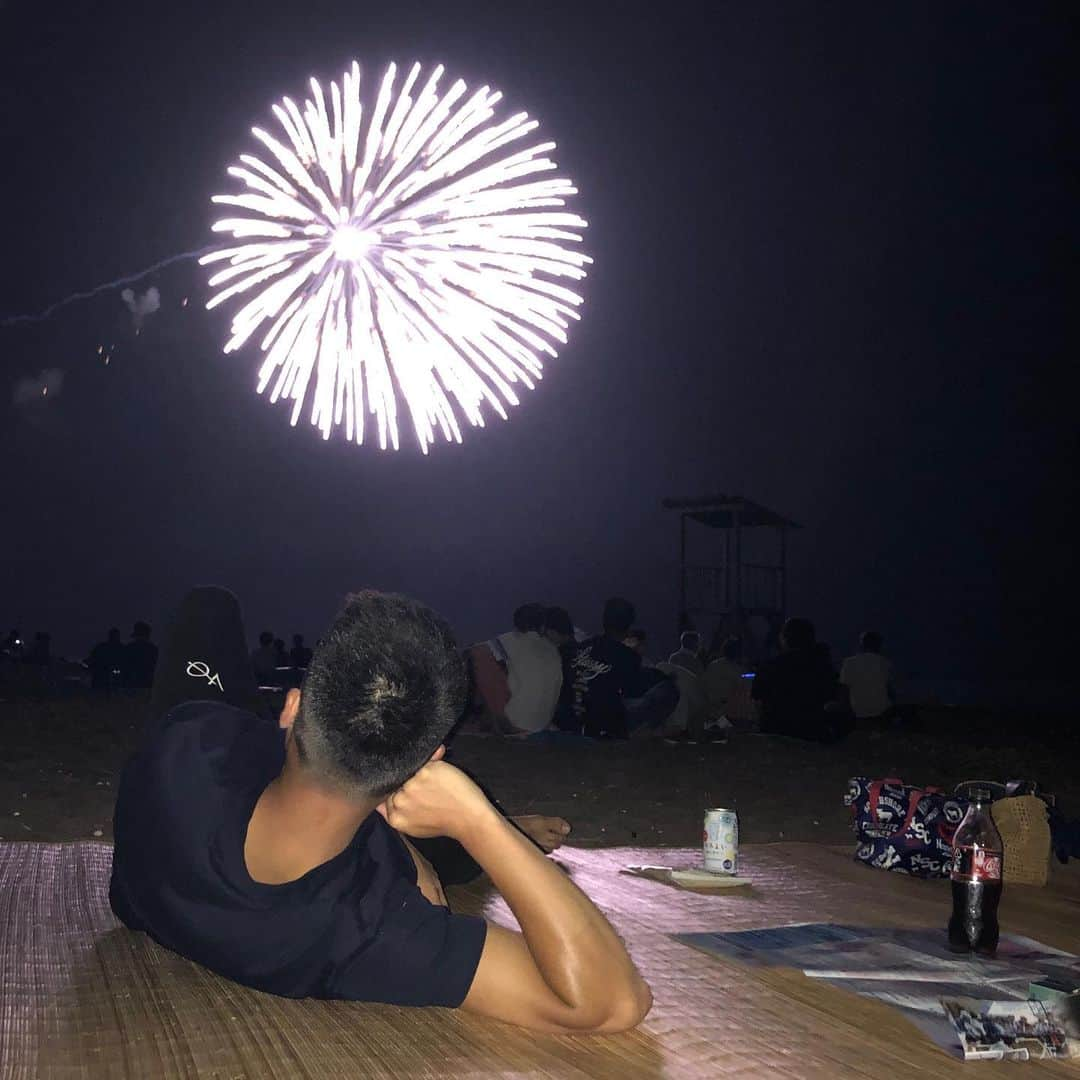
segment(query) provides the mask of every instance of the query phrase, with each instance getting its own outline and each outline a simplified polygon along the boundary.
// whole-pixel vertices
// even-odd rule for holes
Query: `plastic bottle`
[[[1003,844],[990,812],[991,794],[985,789],[975,789],[972,794],[972,802],[954,837],[951,876],[953,911],[948,927],[949,948],[955,952],[973,952],[990,958],[995,955],[999,938],[998,909],[1002,888]]]

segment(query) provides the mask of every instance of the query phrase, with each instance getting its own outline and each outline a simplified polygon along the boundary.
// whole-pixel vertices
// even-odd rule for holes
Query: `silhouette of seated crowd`
[[[260,633],[258,646],[250,654],[256,682],[260,689],[286,689],[299,685],[312,658],[312,650],[305,645],[303,634],[293,634],[291,650],[286,651],[284,639],[275,637],[272,631],[267,630]]]
[[[106,639],[96,644],[80,666],[53,655],[50,634],[43,631],[36,632],[32,641],[25,642],[17,628],[11,631],[0,646],[0,659],[8,670],[32,674],[36,685],[42,688],[48,688],[59,682],[81,681],[77,676],[80,671],[88,673],[91,689],[102,690],[124,688],[143,689],[151,687],[157,662],[158,647],[151,639],[151,627],[146,622],[136,621],[127,642],[123,642],[120,630],[114,627],[109,630]],[[77,675],[73,680],[72,668]]]
[[[834,669],[828,646],[817,640],[813,624],[806,618],[788,618],[779,637],[779,654],[754,665],[745,661],[742,641],[718,628],[707,649],[696,629],[683,630],[676,649],[664,660],[651,660],[647,632],[635,624],[636,609],[629,600],[612,596],[603,607],[600,633],[591,635],[576,626],[566,609],[530,602],[514,610],[511,630],[466,649],[472,689],[464,723],[470,728],[520,738],[583,737],[609,739],[657,737],[676,742],[725,741],[730,731],[739,730],[830,742],[843,738],[857,725],[888,722],[896,716],[892,664],[883,654],[883,636],[871,630],[861,635],[859,651]],[[126,643],[115,626],[91,650],[83,665],[93,691],[151,688],[159,652],[147,623],[137,620]],[[264,630],[250,656],[257,687],[270,693],[301,685],[313,653],[300,633],[293,634],[291,649],[270,630]],[[2,663],[33,673],[44,686],[54,664],[49,633],[39,630],[29,642],[13,629],[0,647]]]
[[[882,635],[872,631],[862,635],[859,653],[845,660],[839,674],[833,667],[827,646],[817,641],[813,624],[805,618],[788,619],[780,637],[780,654],[755,666],[744,662],[742,640],[718,629],[707,650],[697,630],[684,630],[675,651],[664,661],[649,660],[647,633],[634,625],[636,613],[631,602],[615,596],[604,605],[601,634],[590,636],[576,627],[565,609],[529,602],[513,613],[513,629],[467,649],[472,686],[468,723],[472,728],[520,738],[547,739],[554,737],[628,738],[657,737],[676,742],[725,741],[731,729],[830,742],[844,737],[858,724],[890,720],[895,711],[891,664],[882,654]]]
[[[106,690],[122,687],[133,689],[148,689],[152,685],[158,657],[158,647],[151,639],[151,626],[145,622],[139,620],[134,624],[128,643],[123,643],[119,629],[114,627],[109,630],[106,640],[95,645],[85,662],[90,674],[91,689]]]

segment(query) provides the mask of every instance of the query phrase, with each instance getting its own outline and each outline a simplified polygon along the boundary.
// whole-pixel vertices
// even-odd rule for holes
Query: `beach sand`
[[[775,737],[736,735],[725,745],[676,745],[644,741],[544,745],[466,734],[453,739],[449,758],[476,776],[509,813],[560,814],[573,824],[571,843],[580,846],[696,846],[701,843],[703,811],[711,806],[738,810],[743,842],[789,840],[843,843],[853,840],[843,799],[848,776],[900,777],[907,782],[948,788],[965,779],[1033,778],[1060,797],[1068,816],[1080,816],[1080,774],[1076,771],[1077,736],[1067,730],[1044,743],[1038,725],[1006,722],[973,727],[963,716],[946,710],[922,717],[922,731],[857,732],[838,746],[823,746]],[[4,750],[0,764],[0,836],[5,840],[111,839],[112,806],[120,770],[135,746],[149,705],[145,694],[100,697],[82,693],[51,699],[0,702],[0,729]]]

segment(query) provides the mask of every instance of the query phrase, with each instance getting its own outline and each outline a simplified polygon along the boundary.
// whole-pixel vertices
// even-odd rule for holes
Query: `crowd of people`
[[[634,603],[614,596],[602,607],[601,632],[592,636],[579,628],[564,608],[526,602],[513,613],[511,630],[466,649],[472,688],[467,724],[509,736],[619,738],[654,736],[681,742],[724,741],[732,728],[823,741],[842,739],[857,725],[896,718],[892,663],[884,656],[882,635],[874,630],[861,634],[858,651],[835,668],[827,645],[818,641],[811,620],[789,617],[779,635],[779,654],[753,665],[745,659],[742,640],[719,627],[706,648],[698,631],[686,628],[667,659],[651,659],[649,635],[637,625]],[[114,626],[82,662],[93,690],[144,689],[152,686],[158,655],[149,624],[139,620],[126,641]],[[264,690],[286,690],[300,685],[313,655],[302,634],[293,634],[291,648],[271,630],[263,630],[249,656],[257,685]],[[0,647],[4,661],[47,672],[52,663],[50,634],[38,631],[29,642],[13,629]]]
[[[152,685],[158,654],[158,647],[151,639],[151,626],[142,620],[135,622],[127,642],[117,627],[110,628],[104,640],[95,644],[82,664],[82,669],[88,674],[91,687],[96,690],[123,688],[146,689]],[[70,667],[69,662],[53,657],[50,633],[38,630],[31,641],[24,640],[18,629],[12,629],[0,646],[0,658],[8,665],[39,672],[43,685],[50,685],[53,666]]]
[[[95,691],[126,689],[149,689],[153,684],[158,658],[158,646],[152,639],[151,625],[141,620],[136,622],[126,642],[117,626],[110,628],[104,639],[95,644],[81,664],[71,664],[52,655],[50,634],[40,630],[29,640],[25,640],[18,629],[12,629],[0,645],[0,657],[6,664],[41,671],[44,686],[52,685],[53,680],[48,677],[54,667],[61,666],[68,681],[87,683]],[[299,685],[310,662],[313,651],[305,644],[304,634],[293,634],[291,648],[286,650],[285,641],[270,631],[263,631],[250,656],[258,687],[267,690],[282,690]],[[70,668],[83,674],[77,679],[68,678]]]
[[[106,639],[93,647],[85,662],[90,674],[91,688],[100,690],[121,687],[143,689],[151,687],[158,658],[158,647],[151,639],[151,626],[145,622],[139,620],[134,625],[129,641],[123,643],[120,630],[114,627],[109,630]]]
[[[855,726],[886,722],[896,718],[896,699],[891,662],[883,655],[883,638],[877,631],[866,631],[861,635],[858,652],[844,660],[838,674],[833,665],[828,646],[818,641],[813,623],[805,618],[791,618],[783,625],[780,654],[760,667],[753,681],[753,698],[760,703],[760,725],[763,732],[824,741],[835,741],[847,735]]]
[[[311,661],[312,651],[305,643],[303,634],[296,633],[292,637],[292,648],[287,650],[284,639],[275,637],[273,631],[265,630],[260,633],[258,646],[251,652],[251,660],[257,684],[263,689],[283,689],[299,685]]]
[[[744,661],[742,640],[719,629],[706,649],[697,630],[684,630],[675,651],[664,661],[649,660],[647,633],[635,624],[635,605],[615,596],[604,605],[601,633],[591,637],[578,630],[566,610],[530,602],[514,611],[512,629],[467,650],[473,689],[469,719],[472,727],[517,737],[549,738],[554,734],[600,738],[660,737],[674,741],[724,741],[732,728],[831,742],[847,735],[857,724],[889,720],[895,712],[892,666],[882,652],[883,636],[872,630],[861,635],[859,651],[845,660],[837,673],[826,645],[817,641],[814,625],[806,618],[791,618],[783,625],[779,655],[754,666]]]

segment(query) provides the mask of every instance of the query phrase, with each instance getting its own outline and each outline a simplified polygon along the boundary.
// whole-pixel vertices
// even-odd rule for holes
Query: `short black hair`
[[[293,730],[300,759],[318,778],[348,794],[380,798],[394,791],[425,764],[462,713],[466,694],[466,670],[449,625],[430,608],[405,596],[364,590],[351,595],[317,646],[303,684],[300,706]]]
[[[883,646],[883,637],[879,632],[870,630],[862,633],[860,639],[860,646],[863,651],[870,652],[879,653]]]
[[[523,633],[531,631],[541,631],[544,627],[546,611],[544,605],[535,602],[525,604],[517,608],[513,614],[513,624],[516,630]]]
[[[684,630],[680,636],[680,648],[692,651],[697,651],[700,647],[700,634],[695,630]]]
[[[625,636],[633,624],[636,618],[636,611],[634,605],[629,601],[620,597],[611,597],[606,601],[603,614],[603,628],[605,632],[617,636]]]
[[[545,629],[551,630],[569,638],[574,636],[572,618],[565,609],[558,607],[551,607],[546,610],[544,620]]]
[[[259,636],[260,645],[264,646],[273,644],[274,640],[273,632],[269,631],[262,631]]]
[[[742,650],[742,642],[740,638],[736,636],[730,636],[724,642],[722,648],[722,654],[724,658],[734,661],[738,659]]]

